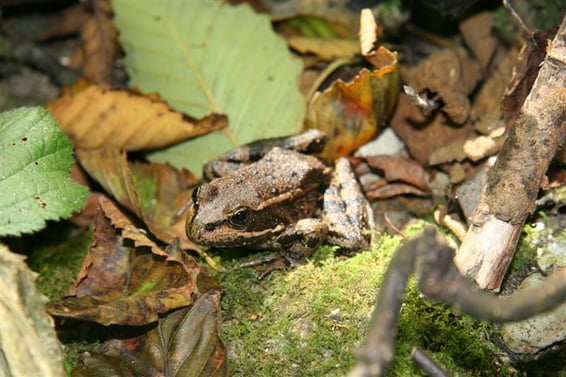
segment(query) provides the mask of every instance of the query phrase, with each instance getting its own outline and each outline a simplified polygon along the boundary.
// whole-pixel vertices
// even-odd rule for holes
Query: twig
[[[422,370],[426,372],[429,377],[450,377],[427,353],[416,347],[412,349],[411,355],[414,361]]]
[[[514,20],[521,30],[525,35],[530,37],[533,33],[529,28],[524,22],[520,16],[512,6],[509,1],[510,0],[503,0],[503,4],[504,6],[510,14],[513,20]],[[536,40],[535,43],[536,45]]]
[[[566,138],[566,16],[551,44],[537,78],[521,109],[521,113],[511,129],[494,166],[489,170],[487,183],[482,192],[479,203],[455,261],[462,273],[476,280],[480,287],[498,290],[511,260],[525,219],[534,209],[537,193],[545,181],[545,174],[551,161]]]
[[[481,290],[473,283],[461,275],[453,262],[454,253],[439,236],[431,226],[421,236],[407,243],[396,252],[384,277],[363,349],[359,353],[359,363],[349,376],[354,377],[383,376],[394,360],[396,331],[396,326],[408,277],[414,269],[420,291],[431,300],[450,305],[462,313],[470,315],[478,319],[496,322],[508,322],[522,320],[551,309],[566,300],[566,268],[559,269],[541,284],[508,296],[497,296]]]

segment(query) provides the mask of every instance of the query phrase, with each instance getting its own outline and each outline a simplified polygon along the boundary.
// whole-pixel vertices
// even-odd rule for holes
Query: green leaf
[[[18,235],[39,230],[46,226],[46,220],[56,220],[70,216],[72,212],[81,209],[88,193],[86,188],[75,183],[70,178],[70,167],[73,162],[72,144],[58,127],[55,120],[47,110],[40,108],[23,108],[0,113],[0,235]]]
[[[199,117],[212,113],[226,113],[229,118],[229,128],[150,154],[150,160],[158,162],[166,162],[198,172],[205,160],[209,160],[238,144],[249,142],[259,138],[278,136],[297,132],[301,127],[305,109],[305,103],[298,89],[297,82],[302,66],[299,60],[292,60],[284,41],[272,31],[269,16],[256,14],[246,5],[231,7],[222,2],[209,0],[189,1],[170,0],[148,1],[112,0],[115,19],[126,54],[125,65],[130,78],[130,85],[139,87],[143,92],[158,92],[172,107],[194,117]]]

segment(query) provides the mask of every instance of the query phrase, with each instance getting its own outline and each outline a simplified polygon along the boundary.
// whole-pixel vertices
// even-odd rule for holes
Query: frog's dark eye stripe
[[[240,207],[229,217],[229,221],[232,227],[236,229],[244,229],[248,224],[251,220],[252,216],[250,209],[246,207]]]
[[[198,205],[198,198],[201,187],[202,186],[198,186],[193,190],[192,195],[192,200],[194,205]]]

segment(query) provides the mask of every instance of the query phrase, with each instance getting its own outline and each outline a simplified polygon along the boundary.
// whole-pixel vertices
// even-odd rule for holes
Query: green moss
[[[527,225],[524,226],[515,252],[510,266],[508,271],[517,271],[521,270],[526,266],[535,260],[537,253],[537,247],[540,243],[541,233],[537,228]]]
[[[79,271],[92,239],[92,230],[89,230],[74,237],[62,242],[54,243],[47,243],[33,251],[29,259],[29,265],[31,269],[39,273],[36,283],[39,290],[51,300],[59,299],[75,280],[76,276]]]
[[[416,282],[412,278],[405,297],[402,313],[399,322],[398,346],[396,364],[401,376],[424,375],[416,369],[411,360],[410,353],[413,347],[418,347],[426,351],[444,368],[460,376],[477,376],[510,375],[510,371],[500,366],[497,358],[498,350],[489,340],[492,327],[489,323],[478,321],[466,315],[461,315],[449,308],[431,302],[422,298],[416,286]]]
[[[221,276],[226,289],[222,300],[225,317],[224,338],[230,349],[231,376],[344,376],[355,362],[354,353],[362,344],[379,285],[392,254],[402,241],[400,237],[382,236],[374,250],[358,254],[348,259],[330,258],[332,248],[324,248],[305,264],[287,271],[275,271],[260,282],[255,279],[256,272],[251,269],[236,270]],[[463,376],[481,373],[487,374],[497,370],[495,351],[487,339],[490,327],[484,323],[460,316],[438,305],[433,304],[420,297],[414,283],[410,283],[400,321],[397,363],[389,375],[398,376],[419,375],[409,356],[413,346],[418,346],[429,352],[446,368]],[[411,235],[423,228],[420,224],[407,233]]]

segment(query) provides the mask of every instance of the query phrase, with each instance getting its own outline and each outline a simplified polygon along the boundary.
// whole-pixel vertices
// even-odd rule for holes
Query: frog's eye
[[[243,229],[248,224],[251,219],[251,212],[249,208],[245,207],[240,207],[242,208],[238,208],[229,218],[229,221],[233,228],[238,229]]]
[[[193,190],[192,194],[192,198],[193,204],[198,205],[198,197],[201,187],[202,186],[198,186]]]

